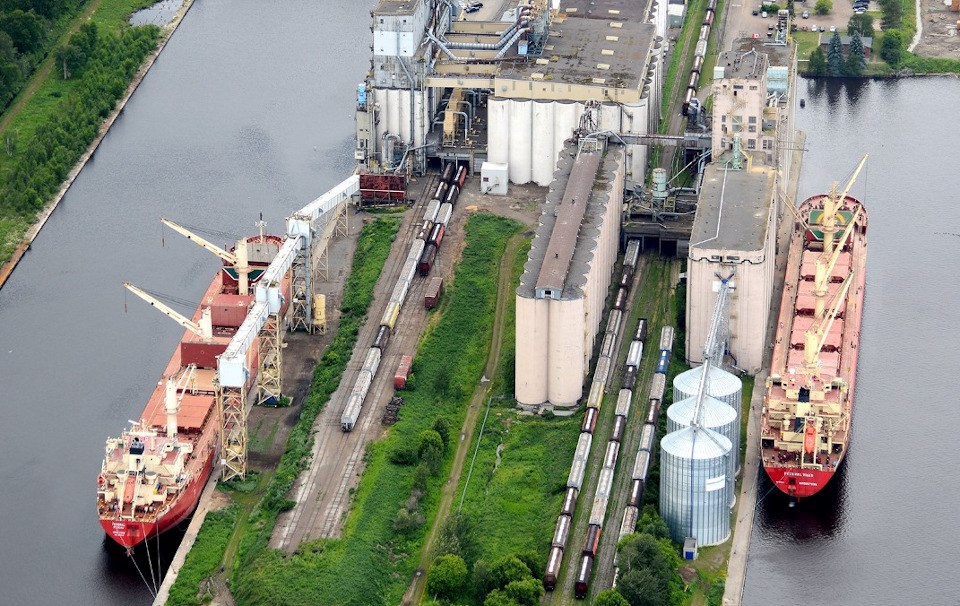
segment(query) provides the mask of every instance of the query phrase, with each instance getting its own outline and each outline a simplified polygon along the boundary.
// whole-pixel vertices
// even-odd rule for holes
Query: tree
[[[503,591],[499,589],[496,589],[489,593],[483,603],[486,606],[519,606],[516,601],[511,598]]]
[[[467,560],[472,559],[475,549],[473,537],[473,524],[469,517],[460,512],[453,512],[446,519],[440,529],[434,551],[439,555],[446,554],[456,554]]]
[[[851,37],[848,56],[846,61],[845,72],[847,76],[856,77],[862,76],[866,66],[866,63],[863,44],[859,32],[855,31]]]
[[[669,593],[648,569],[634,569],[623,573],[618,581],[618,589],[630,606],[669,606]]]
[[[832,0],[817,0],[814,9],[817,14],[822,16],[827,15],[832,11],[833,4]]]
[[[22,54],[31,53],[40,47],[45,36],[43,20],[34,12],[17,9],[6,13],[0,13],[0,29],[8,34],[17,50]]]
[[[465,562],[460,556],[452,554],[438,556],[430,568],[427,581],[427,593],[448,600],[458,596],[467,578],[467,568]]]
[[[838,32],[834,32],[831,39],[827,56],[827,72],[830,77],[838,77],[843,75],[844,60],[840,36]]]
[[[893,67],[897,67],[902,60],[903,48],[903,42],[902,37],[899,31],[893,30],[884,32],[881,43],[880,55],[883,60]]]
[[[652,505],[648,505],[644,507],[643,512],[637,523],[637,532],[651,535],[658,539],[669,539],[669,529]]]
[[[544,574],[544,566],[536,552],[532,550],[516,554],[516,557],[526,565],[530,571],[530,574],[535,578],[542,578]]]
[[[675,572],[677,561],[668,542],[665,549],[663,544],[652,536],[647,534],[635,534],[625,538],[621,547],[618,561],[622,561],[622,569],[626,571],[643,569],[648,571],[665,586]]]
[[[420,460],[424,462],[435,472],[439,469],[443,457],[444,447],[441,436],[435,430],[425,430],[419,433],[417,452]]]
[[[507,595],[521,606],[537,606],[544,593],[544,588],[541,580],[534,578],[526,578],[528,579],[510,582],[503,590]]]
[[[515,581],[520,581],[532,577],[531,573],[527,565],[515,556],[506,556],[493,562],[490,568],[490,576],[493,588],[500,589]]]
[[[880,0],[881,12],[882,12],[881,23],[882,29],[886,30],[899,28],[902,24],[903,18],[903,7],[900,0]]]
[[[434,422],[432,429],[438,433],[442,440],[445,449],[449,446],[449,441],[450,429],[448,420],[444,417],[438,417]]]
[[[614,588],[600,592],[597,596],[594,602],[594,606],[630,606],[630,604],[622,594]]]
[[[872,15],[865,13],[860,14],[855,14],[849,19],[847,30],[849,35],[853,35],[854,32],[859,32],[862,38],[872,38],[874,35],[874,19]]]

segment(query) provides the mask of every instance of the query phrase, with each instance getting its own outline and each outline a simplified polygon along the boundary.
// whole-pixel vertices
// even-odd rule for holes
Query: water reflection
[[[852,455],[848,455],[844,463],[826,487],[815,495],[798,501],[791,508],[789,497],[776,489],[766,474],[762,472],[758,488],[758,495],[767,495],[757,504],[756,531],[773,541],[794,543],[831,537],[839,532],[842,533],[845,520],[846,486],[846,477]]]

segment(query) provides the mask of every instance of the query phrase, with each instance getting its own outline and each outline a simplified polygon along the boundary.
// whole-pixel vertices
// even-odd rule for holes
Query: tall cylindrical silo
[[[722,369],[712,366],[711,365],[706,386],[707,395],[722,401],[733,407],[739,418],[742,404],[742,381],[734,375]],[[698,366],[677,375],[673,381],[673,402],[679,402],[687,398],[696,396],[702,375],[703,366]]]
[[[495,163],[505,164],[509,162],[509,130],[510,124],[507,99],[490,98],[488,102],[488,161]]]
[[[730,405],[707,395],[704,399],[698,423],[701,427],[715,431],[728,438],[732,445],[739,445],[740,426],[736,412]],[[696,396],[675,403],[667,409],[667,432],[674,432],[692,425],[696,404]],[[732,449],[730,473],[730,481],[734,479],[739,469],[739,446]]]
[[[661,440],[660,511],[674,541],[681,542],[688,537],[695,537],[701,546],[716,545],[725,542],[730,536],[730,496],[733,484],[727,478],[731,445],[727,438],[712,430],[693,427],[668,434]]]
[[[508,101],[510,118],[509,141],[509,180],[516,184],[525,184],[530,182],[532,161],[531,150],[531,107],[532,101],[512,99]]]
[[[549,184],[553,179],[554,168],[557,160],[553,131],[554,125],[554,112],[555,102],[547,102],[533,101],[532,106],[532,133],[534,154],[532,160],[532,180],[539,185],[544,186]]]

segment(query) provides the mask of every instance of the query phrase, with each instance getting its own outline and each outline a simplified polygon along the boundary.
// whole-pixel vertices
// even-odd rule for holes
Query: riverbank
[[[38,213],[37,218],[26,231],[21,242],[17,246],[10,260],[0,266],[0,287],[1,289],[44,226],[86,164],[94,155],[97,149],[133,94],[137,89],[172,35],[193,4],[194,0],[183,0],[183,3],[169,23],[163,26],[158,44],[141,65],[114,109],[102,124],[96,136],[70,171],[53,199]]]

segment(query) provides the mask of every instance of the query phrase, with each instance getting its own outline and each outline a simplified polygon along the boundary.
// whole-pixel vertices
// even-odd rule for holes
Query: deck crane
[[[239,283],[238,294],[243,295],[249,294],[249,278],[250,268],[248,262],[248,252],[246,239],[238,240],[235,248],[236,254],[231,253],[215,245],[176,223],[165,218],[161,218],[161,223],[169,227],[224,260],[236,269]],[[259,221],[258,225],[263,237],[263,222]]]
[[[860,162],[847,184],[842,194],[836,196],[836,183],[834,183],[831,193],[824,199],[824,208],[821,223],[821,229],[823,233],[823,251],[825,255],[833,254],[834,236],[838,230],[837,221],[838,211],[846,196],[869,157],[868,153]]]
[[[153,296],[132,284],[128,282],[122,283],[126,289],[136,295],[161,312],[169,317],[188,330],[205,340],[211,340],[213,337],[211,313],[209,307],[201,307],[201,316],[199,322],[195,322],[174,310]]]

